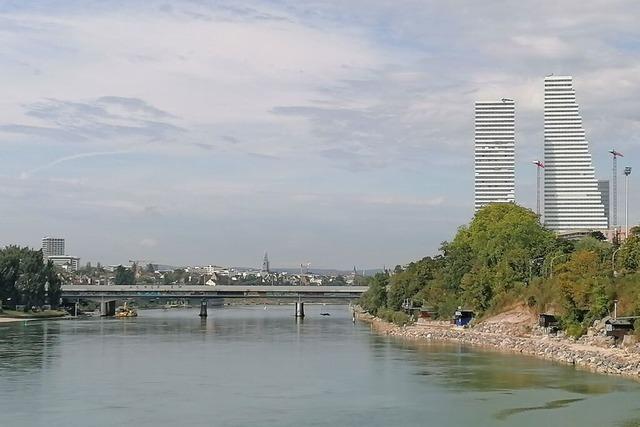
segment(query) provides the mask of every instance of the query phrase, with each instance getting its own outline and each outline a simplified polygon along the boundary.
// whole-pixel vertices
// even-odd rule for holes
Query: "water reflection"
[[[293,306],[210,308],[207,319],[198,318],[198,310],[139,311],[139,318],[57,321],[0,327],[0,409],[3,425],[67,425],[71,418],[93,426],[134,425],[138,427],[176,424],[230,426],[258,425],[266,427],[322,425],[359,426],[420,425],[494,427],[561,425],[585,427],[615,425],[634,419],[640,388],[637,384],[617,378],[595,375],[533,359],[479,351],[463,346],[401,341],[371,333],[367,324],[353,324],[347,307],[309,306],[303,322],[295,319]],[[319,312],[331,309],[331,316],[321,316]]]
[[[606,380],[604,376],[594,375],[563,365],[524,356],[516,356],[490,351],[478,350],[466,345],[408,341],[396,342],[397,345],[418,351],[409,353],[422,367],[415,372],[419,376],[439,378],[442,386],[458,390],[499,392],[504,394],[515,390],[532,389],[555,389],[585,395],[596,395],[625,390],[624,384]]]
[[[567,406],[572,403],[581,401],[586,399],[584,398],[578,398],[574,399],[566,399],[556,400],[548,402],[541,406],[537,406],[507,409],[499,412],[495,414],[495,418],[502,421],[509,417],[509,416],[525,412],[537,410],[546,410],[562,408]]]
[[[7,378],[31,371],[43,369],[50,365],[58,354],[56,347],[59,340],[60,322],[20,322],[0,326],[0,377]]]

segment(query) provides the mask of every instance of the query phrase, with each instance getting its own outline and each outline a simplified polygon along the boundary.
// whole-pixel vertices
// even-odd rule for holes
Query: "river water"
[[[520,426],[615,426],[628,427],[640,425],[640,384],[624,379],[587,373],[570,367],[529,358],[476,350],[465,346],[407,342],[377,335],[365,324],[353,324],[346,306],[306,306],[307,316],[302,322],[293,318],[293,306],[243,307],[209,309],[209,317],[201,322],[196,310],[143,310],[136,319],[52,320],[0,325],[0,425],[23,426],[297,426]],[[320,316],[321,311],[328,311],[332,316]]]

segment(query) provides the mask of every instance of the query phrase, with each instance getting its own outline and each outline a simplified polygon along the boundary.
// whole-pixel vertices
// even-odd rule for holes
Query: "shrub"
[[[392,320],[396,325],[403,326],[409,323],[410,323],[410,317],[405,313],[401,311],[397,311],[393,313]]]
[[[578,323],[569,323],[565,328],[566,335],[577,339],[586,333],[586,328],[582,325]]]

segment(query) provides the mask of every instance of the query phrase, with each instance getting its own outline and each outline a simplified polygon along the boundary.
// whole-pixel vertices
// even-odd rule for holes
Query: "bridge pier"
[[[116,300],[111,300],[107,301],[101,301],[100,304],[100,315],[104,317],[108,316],[110,317],[115,316],[116,306]]]
[[[300,318],[301,318],[305,317],[304,308],[304,303],[300,301],[297,301],[295,304],[295,317]]]
[[[207,311],[207,301],[206,299],[202,299],[201,301],[200,308],[200,312],[199,316],[202,318],[206,318],[208,316]]]

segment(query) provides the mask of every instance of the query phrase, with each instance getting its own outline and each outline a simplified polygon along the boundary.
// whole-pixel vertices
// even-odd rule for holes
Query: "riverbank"
[[[616,347],[611,340],[598,336],[586,336],[578,340],[561,336],[546,335],[541,329],[522,327],[522,323],[496,322],[484,322],[473,328],[463,329],[453,327],[449,322],[437,321],[420,322],[410,326],[398,326],[375,317],[365,312],[361,312],[357,314],[358,319],[369,323],[376,332],[387,335],[406,339],[449,342],[459,343],[516,354],[521,354],[573,365],[593,372],[625,376],[640,380],[640,346],[636,344],[623,348]]]
[[[68,314],[64,311],[58,310],[48,310],[37,312],[26,312],[12,310],[8,310],[4,309],[0,314],[0,323],[19,322],[19,321],[32,320],[44,319],[59,318],[66,316]]]

